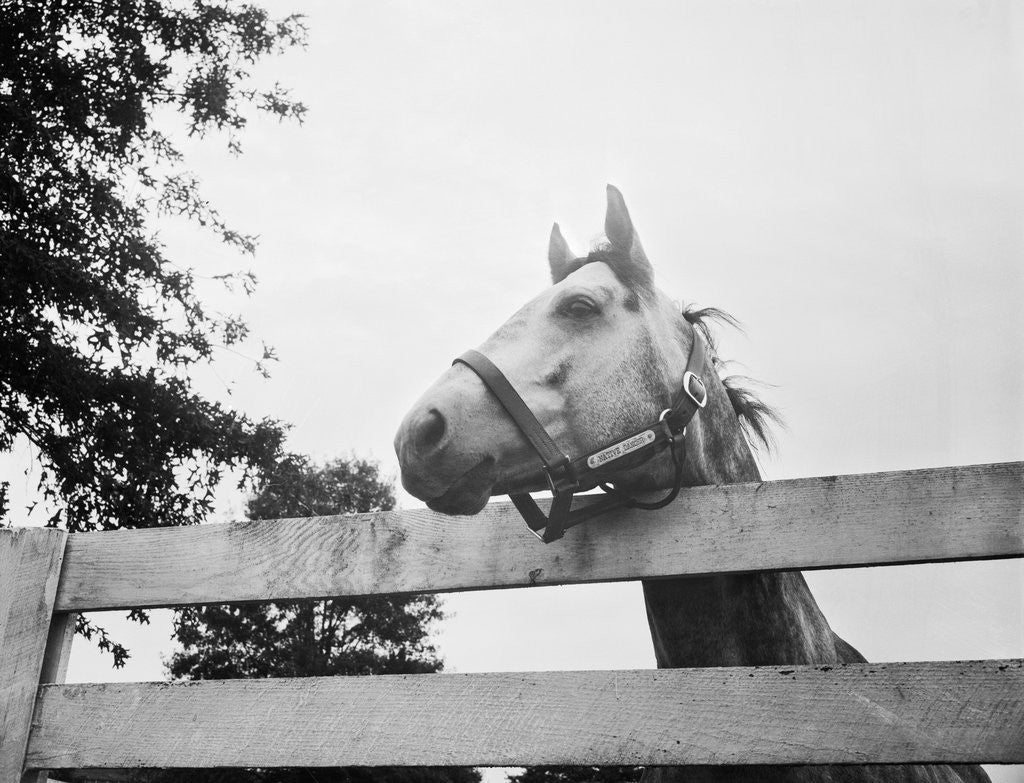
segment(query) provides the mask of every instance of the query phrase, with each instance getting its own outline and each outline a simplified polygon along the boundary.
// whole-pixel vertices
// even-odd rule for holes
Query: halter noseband
[[[707,403],[707,390],[702,378],[705,362],[705,349],[699,337],[694,333],[694,343],[684,373],[682,386],[669,407],[653,422],[627,436],[573,460],[561,450],[505,376],[485,355],[474,350],[467,351],[453,362],[466,365],[480,378],[502,406],[541,459],[543,472],[553,496],[549,513],[546,517],[529,493],[513,493],[508,495],[533,533],[546,543],[562,538],[565,529],[616,508],[625,506],[647,509],[661,508],[674,500],[681,487],[684,456],[677,453],[677,440],[685,447],[685,427]],[[609,473],[606,467],[627,456],[645,461],[667,446],[670,451],[675,468],[674,485],[667,497],[652,503],[644,503],[603,482],[601,476]],[[586,506],[572,510],[573,494],[598,485],[608,496]]]

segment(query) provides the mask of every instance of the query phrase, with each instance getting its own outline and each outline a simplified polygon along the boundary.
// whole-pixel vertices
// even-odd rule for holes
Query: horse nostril
[[[444,437],[447,428],[444,416],[435,409],[430,409],[413,427],[413,438],[416,449],[422,453],[438,446]]]

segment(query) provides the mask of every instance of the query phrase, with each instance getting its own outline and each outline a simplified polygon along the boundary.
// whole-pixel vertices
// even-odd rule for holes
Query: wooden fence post
[[[44,528],[0,529],[0,781],[21,781],[34,708],[53,617],[53,608],[67,534],[60,530]],[[52,642],[61,649],[66,638],[66,624],[61,624],[60,643]],[[52,674],[58,674],[61,666],[51,666]]]
[[[65,681],[74,637],[77,613],[57,613],[52,616],[39,680],[40,684],[61,683]],[[25,772],[21,783],[48,783],[50,777],[47,771]]]

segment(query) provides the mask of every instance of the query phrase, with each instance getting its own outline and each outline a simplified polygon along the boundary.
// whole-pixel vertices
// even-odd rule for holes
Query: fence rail
[[[585,524],[554,546],[539,546],[510,503],[493,503],[476,517],[446,517],[423,509],[348,516],[70,535],[55,610],[70,611],[390,593],[442,592],[606,581],[744,571],[833,568],[866,565],[1014,557],[1024,554],[1024,462],[996,464],[790,480],[687,489],[674,504],[656,512],[629,510]]]
[[[1018,760],[1024,738],[1024,670],[1021,660],[785,667],[345,677],[162,683],[44,686],[37,711],[39,725],[28,747],[30,767],[223,766],[475,765],[594,764],[763,764]]]
[[[688,489],[670,507],[653,513],[627,512],[582,526],[553,546],[538,545],[509,506],[495,503],[476,519],[447,518],[424,511],[73,535],[51,530],[0,530],[0,781],[39,782],[35,770],[133,767],[401,765],[645,764],[725,764],[979,762],[1024,763],[1024,664],[1023,660],[604,672],[572,672],[168,683],[59,685],[69,656],[74,613],[95,609],[516,587],[746,571],[821,568],[1024,556],[1024,462]]]

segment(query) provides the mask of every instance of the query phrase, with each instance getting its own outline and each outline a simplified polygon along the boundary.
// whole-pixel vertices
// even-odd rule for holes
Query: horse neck
[[[836,639],[799,572],[781,572],[643,581],[644,596],[659,668],[836,662]],[[691,423],[687,434],[686,483],[690,486],[759,481],[761,476],[722,383],[713,371],[708,373],[708,404]]]

